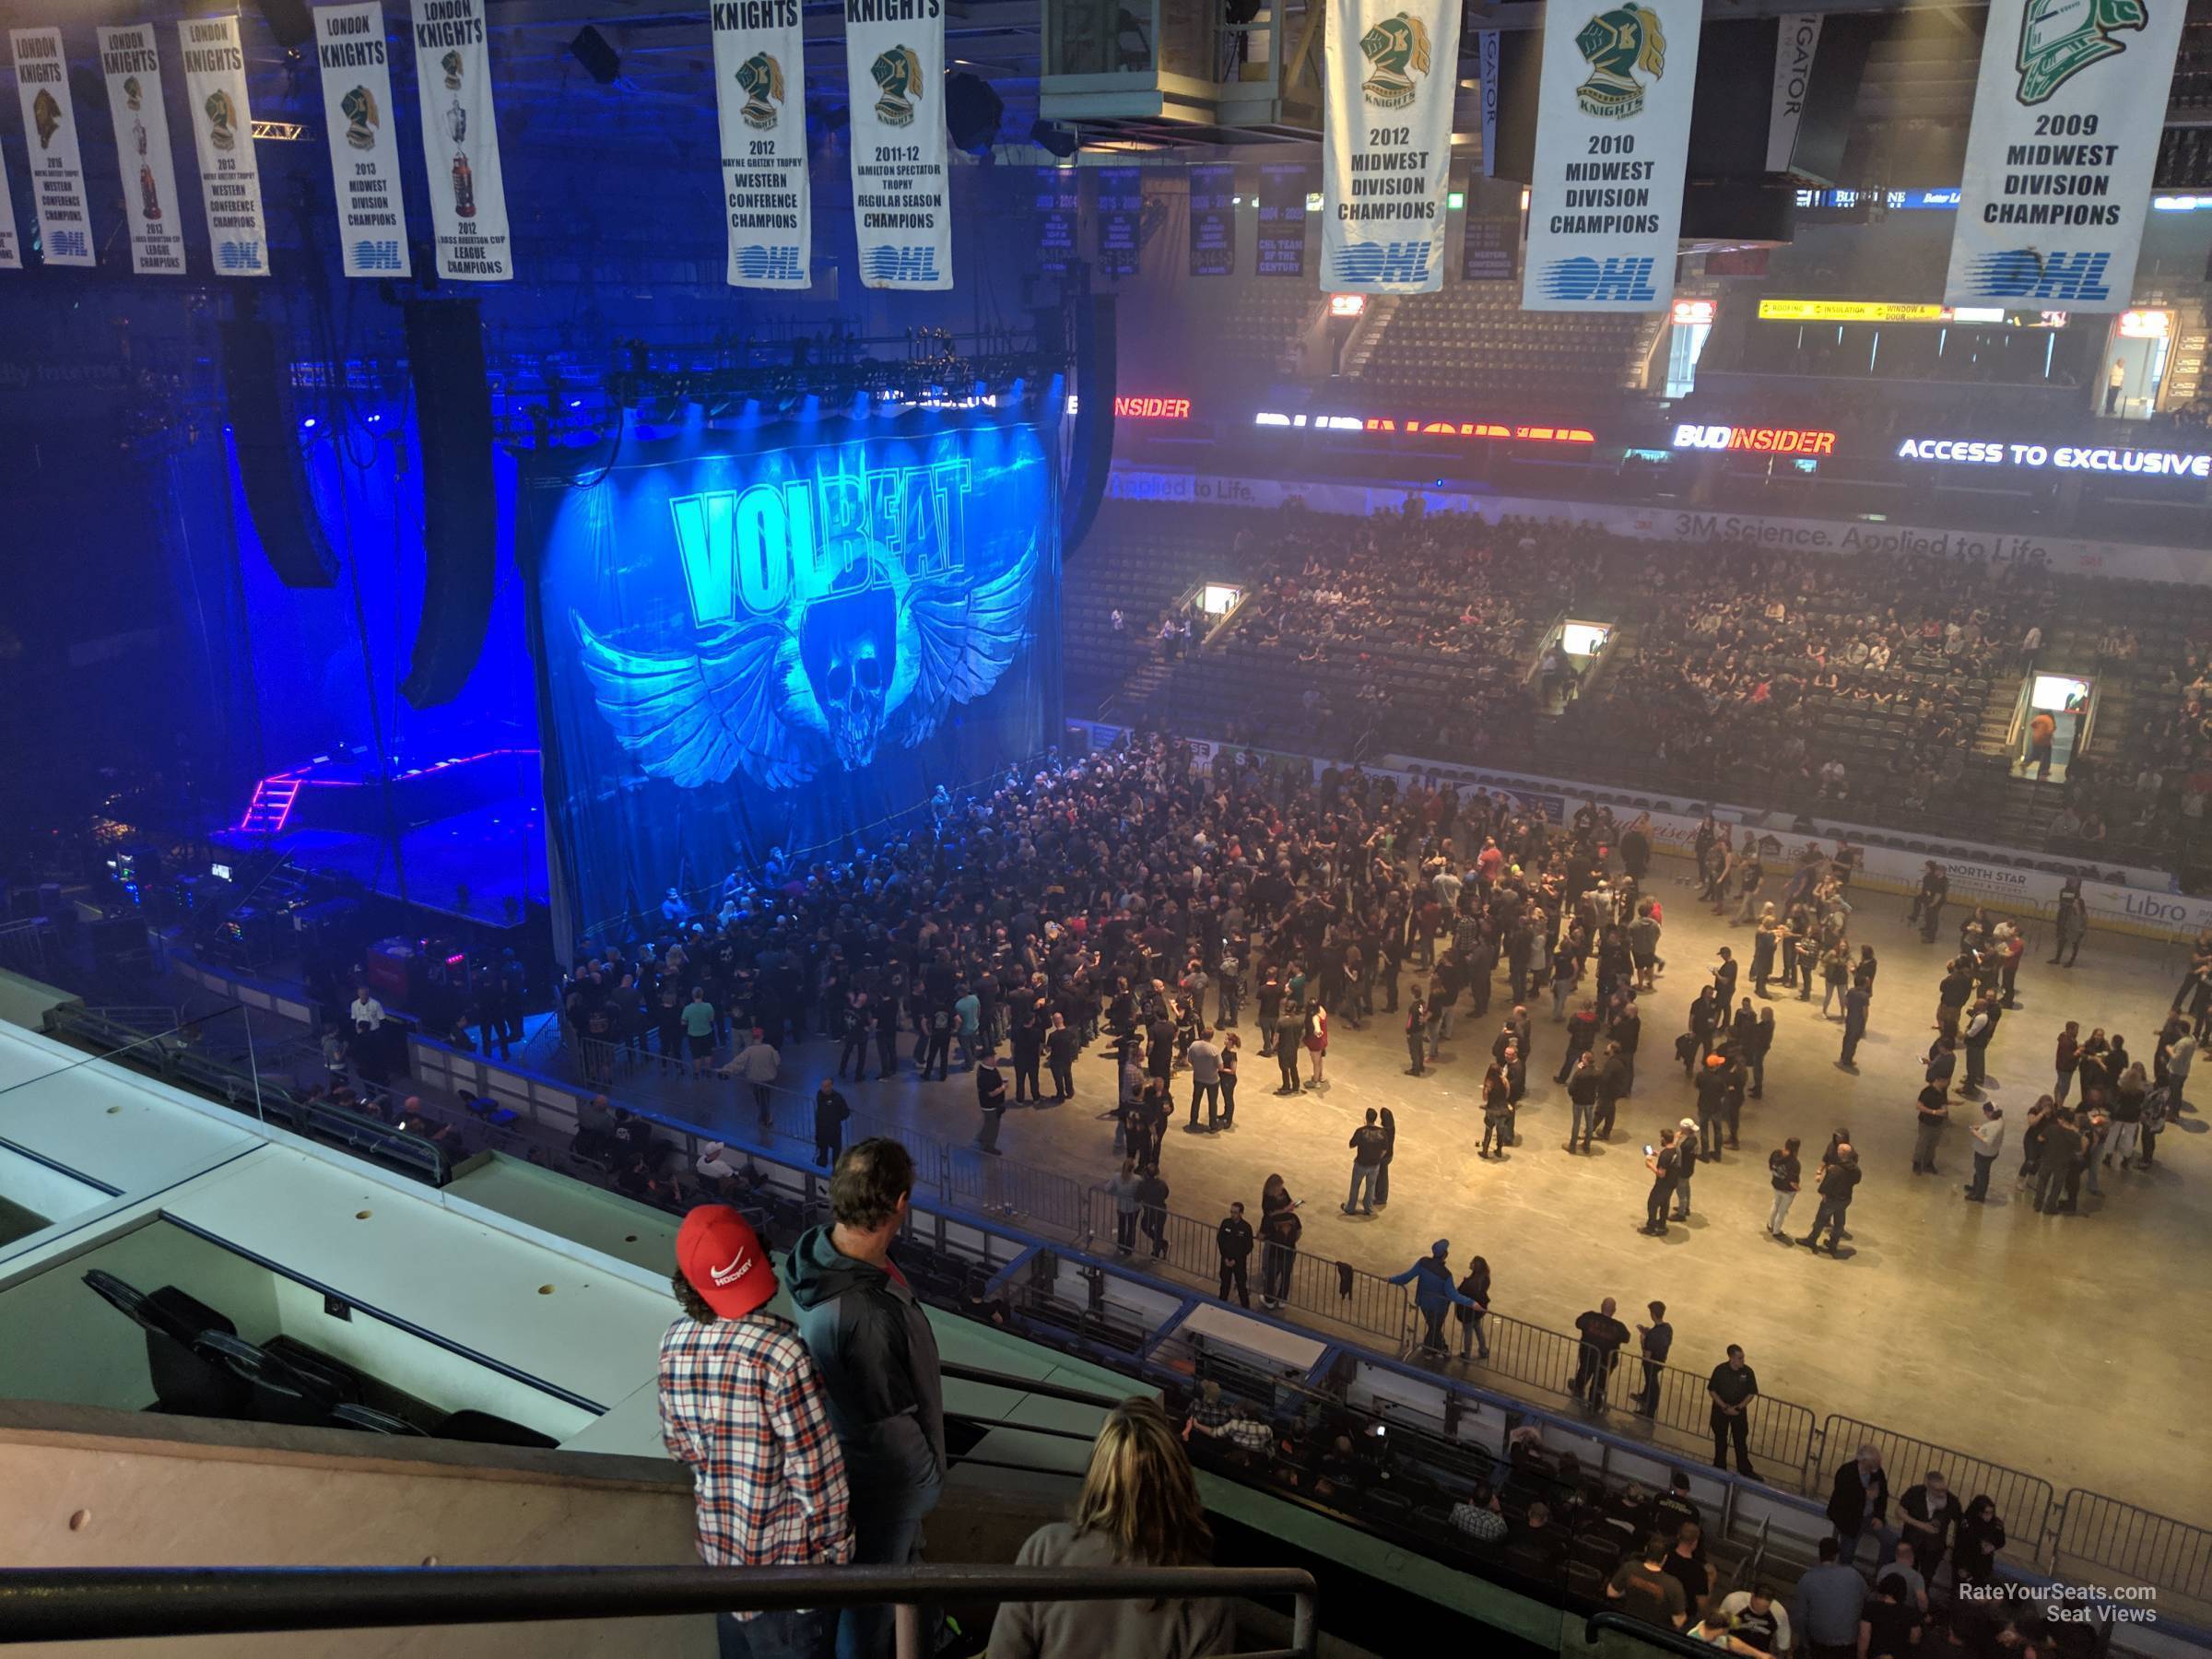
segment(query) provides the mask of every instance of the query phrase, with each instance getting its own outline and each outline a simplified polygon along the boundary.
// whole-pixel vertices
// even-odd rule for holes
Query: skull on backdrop
[[[824,718],[840,764],[851,771],[872,763],[883,731],[898,650],[896,600],[888,587],[876,586],[862,592],[830,596],[809,605],[800,633],[800,665]]]

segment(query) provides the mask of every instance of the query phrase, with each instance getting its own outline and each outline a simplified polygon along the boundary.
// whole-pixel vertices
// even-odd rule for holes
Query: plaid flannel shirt
[[[851,1561],[850,1491],[842,1456],[830,1425],[822,1383],[792,1321],[763,1311],[744,1319],[703,1324],[682,1317],[665,1335],[659,1356],[659,1395],[664,1441],[670,1454],[693,1472],[699,1552],[709,1566],[839,1565]]]

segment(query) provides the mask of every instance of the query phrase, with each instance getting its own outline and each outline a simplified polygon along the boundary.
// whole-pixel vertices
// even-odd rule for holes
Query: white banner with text
[[[853,172],[853,214],[863,283],[872,288],[935,290],[952,287],[949,211],[948,143],[944,107],[945,26],[942,0],[845,0],[845,48],[851,111],[849,135]]]
[[[1526,310],[1611,312],[1665,311],[1672,299],[1701,17],[1701,0],[1632,0],[1597,12],[1547,10],[1522,304]]]
[[[1320,281],[1324,290],[1401,294],[1436,291],[1441,285],[1462,0],[1332,0],[1324,41],[1324,218]]]
[[[8,182],[4,151],[0,151],[0,269],[18,270],[22,268],[21,249]]]
[[[1987,18],[1945,292],[1946,304],[1980,307],[2012,302],[2072,311],[2119,311],[2130,306],[2134,277],[2185,9],[2183,0],[1992,0]]]
[[[437,272],[443,278],[479,282],[513,279],[512,244],[490,79],[484,0],[417,0],[412,23],[424,154],[435,234]]]
[[[268,250],[245,76],[245,61],[236,16],[182,20],[179,26],[188,105],[191,111],[214,270],[218,276],[269,276]]]
[[[313,10],[325,121],[346,276],[359,277],[407,276],[410,273],[396,131],[390,125],[393,111],[387,41],[382,6],[375,0],[323,7]]]
[[[93,267],[96,260],[72,90],[59,28],[12,29],[11,41],[29,162],[35,216],[46,265]]]
[[[187,264],[155,25],[98,28],[98,47],[114,133],[135,273],[184,275]]]
[[[811,235],[804,93],[804,49],[799,0],[712,0],[711,21],[728,246],[726,282],[735,288],[806,288],[810,285]]]
[[[1768,172],[1789,171],[1811,77],[1822,21],[1820,14],[1786,14],[1778,18],[1779,31],[1772,79],[1766,163]]]

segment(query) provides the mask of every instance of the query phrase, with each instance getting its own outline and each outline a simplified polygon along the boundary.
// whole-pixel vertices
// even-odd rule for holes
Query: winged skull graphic
[[[626,652],[605,641],[575,613],[571,614],[597,705],[618,740],[648,773],[693,788],[724,782],[738,771],[772,791],[791,788],[824,771],[864,769],[885,748],[907,748],[927,738],[955,705],[974,701],[994,687],[1029,639],[1026,621],[1038,563],[1034,539],[1007,570],[977,585],[942,578],[917,581],[878,546],[856,556],[869,564],[874,583],[860,592],[802,594],[783,613],[708,631],[690,651],[666,654]]]

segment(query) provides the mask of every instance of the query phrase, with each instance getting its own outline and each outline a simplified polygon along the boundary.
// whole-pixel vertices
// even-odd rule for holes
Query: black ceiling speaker
[[[298,51],[313,39],[314,27],[310,9],[304,0],[257,0],[258,8],[278,44],[288,51]]]
[[[1072,158],[1079,147],[1079,135],[1076,129],[1059,123],[1040,118],[1032,124],[1030,140],[1052,156],[1064,160]]]
[[[497,510],[492,467],[494,430],[478,303],[472,300],[410,301],[405,309],[408,359],[415,393],[424,500],[425,590],[409,674],[400,689],[411,705],[421,710],[449,702],[461,691],[483,650],[495,586]]]
[[[271,326],[254,319],[222,324],[221,344],[227,413],[249,518],[274,571],[288,587],[334,587],[338,565],[319,520],[308,485],[299,439],[285,395],[283,370]]]
[[[996,141],[1005,110],[1004,101],[988,82],[971,73],[962,72],[947,76],[945,85],[946,127],[953,148],[975,153],[988,148]]]
[[[587,24],[569,43],[568,51],[600,85],[613,85],[619,75],[621,60],[618,53],[594,27]]]

